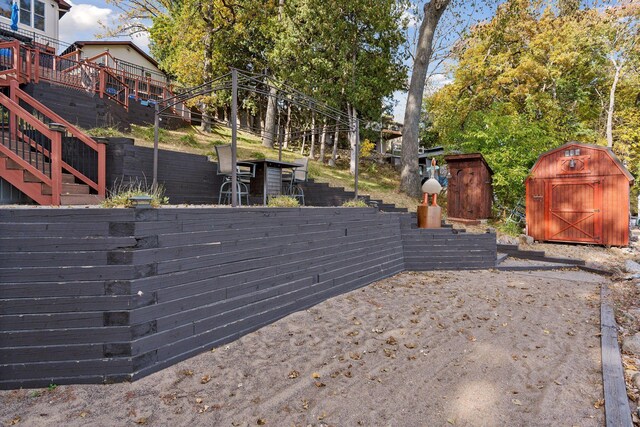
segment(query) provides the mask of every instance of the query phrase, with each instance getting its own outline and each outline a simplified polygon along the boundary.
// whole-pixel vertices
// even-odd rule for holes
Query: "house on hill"
[[[76,41],[60,55],[69,57],[71,53],[76,53],[74,59],[79,61],[86,60],[107,66],[116,69],[121,69],[132,75],[135,75],[156,81],[167,82],[168,80],[166,74],[158,68],[158,62],[146,53],[139,47],[131,41]]]
[[[19,4],[20,8],[18,27],[17,31],[11,30],[12,0],[0,0],[0,36],[7,38],[26,39],[54,52],[60,48],[59,35],[59,19],[63,17],[70,9],[72,6],[63,0],[20,0]]]

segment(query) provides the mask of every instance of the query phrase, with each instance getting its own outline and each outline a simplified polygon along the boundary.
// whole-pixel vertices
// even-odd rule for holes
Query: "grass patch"
[[[297,198],[290,196],[282,195],[277,196],[270,196],[267,205],[269,207],[289,207],[287,208],[295,207],[300,207],[299,201]]]
[[[348,200],[344,202],[341,206],[344,207],[368,207],[367,203],[364,200],[360,199],[354,199],[352,200]]]
[[[119,183],[110,193],[108,197],[102,202],[101,206],[108,208],[129,208],[134,206],[134,204],[130,199],[131,197],[142,196],[147,196],[151,197],[150,203],[152,207],[156,208],[164,204],[169,204],[169,199],[164,196],[164,188],[160,186],[153,188],[145,183],[139,182]]]

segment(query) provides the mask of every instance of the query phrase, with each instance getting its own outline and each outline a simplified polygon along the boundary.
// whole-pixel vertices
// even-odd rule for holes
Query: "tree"
[[[522,182],[527,172],[542,152],[571,140],[604,144],[608,104],[607,97],[610,86],[608,23],[603,12],[596,9],[577,10],[570,14],[555,15],[553,8],[535,9],[529,0],[509,0],[500,6],[491,21],[474,26],[453,52],[457,62],[453,82],[426,99],[432,125],[430,131],[438,135],[440,143],[451,149],[482,152],[494,170],[494,188],[500,203],[505,206],[512,206],[522,197],[524,190]],[[629,73],[636,78],[626,78],[620,87],[619,114],[618,153],[625,153],[624,159],[637,159],[633,146],[639,141],[633,106],[639,92],[637,73]]]
[[[623,4],[610,8],[606,12],[608,17],[607,22],[609,27],[607,36],[609,45],[609,53],[608,57],[611,63],[613,76],[611,86],[609,92],[609,104],[607,112],[607,123],[606,132],[607,144],[609,148],[613,148],[613,120],[615,105],[616,92],[620,79],[624,77],[627,72],[638,69],[640,55],[637,50],[640,46],[640,5],[629,2],[629,5]]]
[[[433,0],[426,3],[424,7],[424,17],[419,30],[419,35],[407,99],[404,120],[401,160],[402,165],[401,178],[401,190],[410,196],[419,197],[421,193],[419,187],[420,183],[418,162],[419,128],[426,77],[432,53],[434,36],[438,23],[444,12],[450,4],[450,0]]]
[[[357,115],[365,119],[378,118],[382,110],[384,99],[402,86],[406,73],[400,54],[400,47],[404,41],[401,30],[401,11],[394,0],[381,0],[374,2],[367,0],[291,0],[286,3],[281,29],[270,58],[270,62],[278,77],[305,93],[313,96],[343,111],[347,110],[352,118]],[[335,137],[334,145],[339,141]]]

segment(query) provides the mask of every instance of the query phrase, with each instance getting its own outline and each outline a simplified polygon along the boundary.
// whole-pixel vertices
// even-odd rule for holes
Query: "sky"
[[[119,11],[102,0],[88,0],[81,2],[77,2],[66,0],[72,6],[70,11],[60,21],[60,29],[59,36],[62,41],[70,44],[75,41],[87,41],[96,39],[96,33],[103,31],[98,22],[103,22],[107,23],[117,18]],[[120,38],[116,40],[125,40],[130,39],[137,45],[147,52],[149,51],[149,38],[145,35],[141,35],[133,38],[127,37]]]

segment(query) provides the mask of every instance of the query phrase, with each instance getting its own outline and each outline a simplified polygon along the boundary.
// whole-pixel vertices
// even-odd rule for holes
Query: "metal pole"
[[[355,128],[355,159],[356,157],[355,166],[355,188],[354,192],[355,194],[354,198],[358,200],[358,188],[359,166],[359,147],[360,143],[359,126],[359,120],[355,108],[353,108],[353,112]]]
[[[234,67],[232,70],[232,107],[231,111],[232,143],[232,207],[236,207],[238,203],[237,184],[237,156],[237,108],[238,86],[238,76],[237,71]]]
[[[160,108],[159,103],[156,102],[154,108],[154,138],[153,161],[153,178],[152,189],[155,191],[157,188],[158,159],[159,130],[160,116]]]

